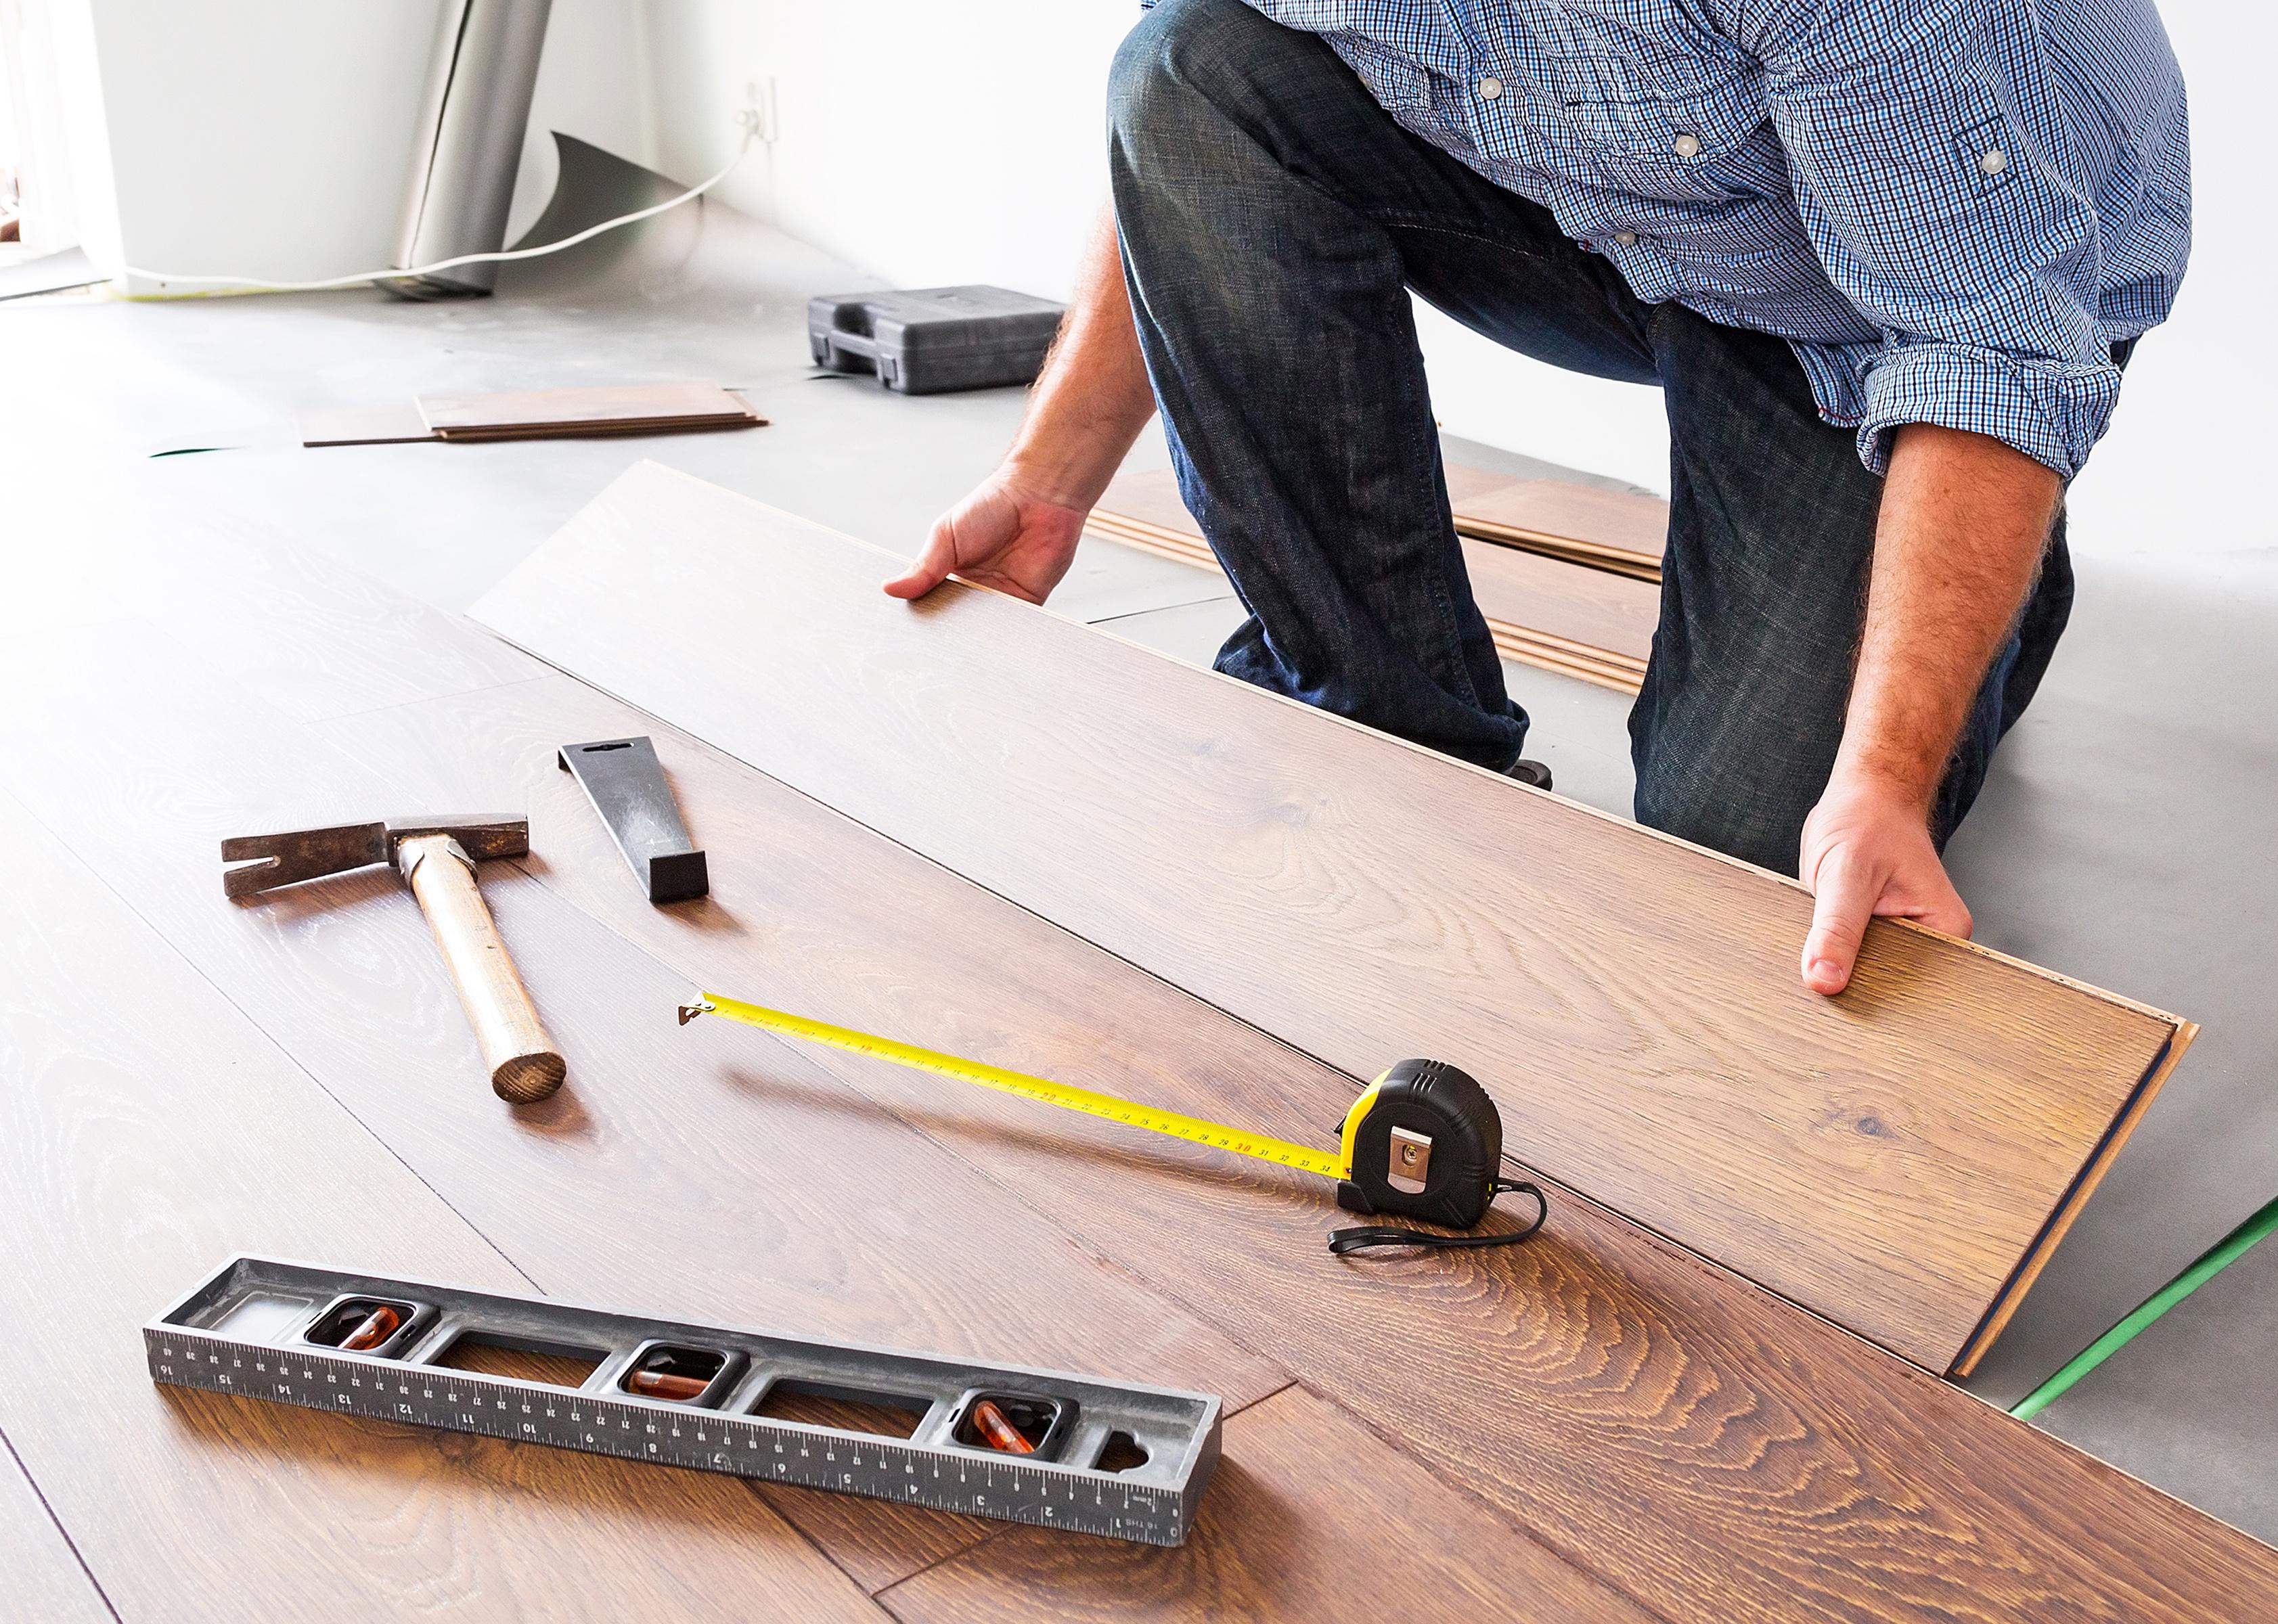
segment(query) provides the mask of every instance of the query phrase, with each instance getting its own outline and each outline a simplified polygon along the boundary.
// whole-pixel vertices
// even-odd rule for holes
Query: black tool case
[[[1060,304],[1005,289],[977,286],[817,296],[809,304],[810,349],[814,364],[840,373],[875,373],[882,386],[912,395],[1030,383],[1036,377],[1065,309]]]

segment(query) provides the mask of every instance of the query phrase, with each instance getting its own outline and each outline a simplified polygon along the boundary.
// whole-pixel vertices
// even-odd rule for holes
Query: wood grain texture
[[[1597,646],[1583,637],[1608,636],[1601,623],[1614,611],[1619,639],[1649,647],[1654,621],[1602,583],[1613,580],[1653,598],[1656,589],[1578,566],[1464,539],[1463,543],[1475,595],[1501,658],[1634,694],[1641,690],[1646,659]],[[1217,560],[1202,540],[1126,525],[1112,516],[1094,513],[1087,522],[1087,538],[1145,552],[1189,566],[1227,583]],[[1548,591],[1526,566],[1588,579],[1585,583],[1554,578]],[[1540,629],[1534,622],[1560,625],[1584,637],[1570,637]]]
[[[369,771],[211,672],[196,692],[168,692],[158,675],[195,656],[160,643],[111,648],[71,634],[25,652],[85,710],[30,705],[0,721],[9,762],[40,764],[19,786],[96,869],[323,1086],[543,1289],[673,1315],[1147,1380],[1219,1393],[1234,1410],[1286,1384],[1286,1374],[1065,1237],[905,1125],[880,1117],[803,1055],[755,1056],[723,1023],[680,1033],[671,1013],[689,986],[508,864],[486,864],[483,891],[574,1072],[551,1101],[511,1111],[482,1088],[476,1045],[415,901],[385,868],[268,894],[260,904],[233,907],[212,897],[213,830],[424,798],[422,766],[462,757],[460,741],[439,730],[388,774]],[[972,1541],[986,1524],[875,1502],[771,1491],[769,1499],[866,1587],[882,1586]],[[739,935],[768,923],[700,904],[706,928]],[[214,639],[214,662],[226,662],[226,621],[187,621]],[[100,736],[76,725],[89,711],[110,719]],[[344,616],[334,628],[351,644],[361,621]],[[379,640],[343,663],[379,660]],[[790,1155],[798,1146],[829,1147],[829,1155]],[[618,858],[612,875],[638,895]]]
[[[638,1157],[623,1182],[661,1193],[738,1140],[732,1084],[808,1092],[829,1109],[807,1131],[837,1139],[889,1110],[989,1178],[939,1204],[952,1224],[1006,1197],[1082,1235],[1097,1266],[1135,1278],[1273,1353],[1433,1468],[1677,1618],[2253,1617],[2269,1596],[2269,1552],[1592,1207],[1561,1195],[1550,1235],[1505,1256],[1364,1266],[1326,1260],[1318,1241],[1335,1216],[1316,1183],[1097,1125],[1037,1120],[1036,1108],[833,1056],[859,1099],[822,1091],[789,1051],[735,1028],[741,1048],[688,1068],[649,1048],[596,1098],[661,1100],[628,1114],[547,1125],[549,1142],[572,1149],[529,1227],[565,1231],[601,1264],[624,1257],[692,1296],[704,1289],[685,1252],[748,1261],[670,1216],[651,1235],[577,1207],[595,1165]],[[540,887],[613,922],[685,979],[776,987],[803,1009],[1179,1106],[1269,1125],[1334,1121],[1354,1084],[760,775],[559,677],[413,705],[342,714],[326,736],[385,770],[400,802],[530,804]],[[409,1097],[386,1131],[409,1143],[457,1128],[444,1079],[471,1051],[447,1043],[450,996],[401,888],[379,873],[294,910],[289,940],[185,929],[208,919],[265,927],[276,916],[218,907],[205,892],[203,818],[243,820],[247,784],[284,784],[319,803],[371,797],[230,696],[143,694],[101,683],[104,650],[66,669],[35,647],[33,666],[108,728],[140,716],[149,736],[105,742],[58,728],[0,764],[58,766],[127,887],[203,962],[229,972],[250,944],[271,974],[231,973],[241,1001],[276,979],[264,1018],[335,1058],[372,1044],[394,1094],[408,1077],[436,1079],[431,1104]],[[551,755],[562,739],[654,731],[695,834],[715,855],[715,895],[698,910],[650,908]],[[311,607],[311,629],[336,632],[343,667],[417,669],[460,630]],[[549,914],[512,915],[525,888],[505,881],[493,895],[516,938],[583,963],[584,944]],[[749,1175],[695,1195],[716,1227],[782,1181]],[[200,671],[241,658],[235,629],[184,617],[213,637]],[[645,1003],[644,985],[608,977],[607,1003]],[[503,1136],[470,1142],[463,1159],[501,1161]],[[763,1225],[750,1253],[763,1269],[779,1231]],[[199,733],[215,713],[244,724],[233,734]],[[524,956],[541,995],[554,972]],[[1384,1529],[1352,1536],[1389,1552]]]
[[[2231,1615],[2278,1584],[2278,1556],[1847,1334],[1561,1190],[1546,1235],[1510,1253],[1367,1262],[1328,1259],[1322,1233],[1343,1220],[1321,1181],[833,1051],[806,1056],[1117,1263],[1231,1332],[1582,1565],[1676,1619],[2146,1619]],[[759,989],[802,1011],[1168,1107],[1326,1141],[1357,1082],[1117,961],[743,765],[564,678],[338,720],[325,733],[362,759],[422,765],[430,797],[530,804],[543,886],[635,939],[693,984]],[[560,739],[652,732],[694,834],[712,855],[714,895],[698,909],[654,909],[625,879],[601,827],[552,763]],[[791,1054],[761,1042],[739,1064],[769,1076]]]
[[[1665,546],[1670,505],[1660,499],[1582,485],[1566,480],[1514,480],[1455,495],[1456,522],[1460,532],[1483,539],[1632,572],[1658,582]]]
[[[204,671],[223,668],[265,705],[304,721],[529,679],[549,668],[449,615],[371,579],[327,567],[287,536],[256,522],[202,516],[193,519],[139,502],[117,514],[89,515],[74,547],[27,557],[15,582],[27,601],[45,605],[41,636],[170,646],[195,661],[169,674],[172,686],[194,685]],[[91,576],[104,583],[99,601],[90,602],[82,583]],[[38,642],[25,627],[17,637],[20,652]],[[42,690],[27,686],[25,702],[36,702]],[[50,693],[55,704],[69,705],[68,693]],[[38,682],[36,665],[24,680]]]
[[[1794,885],[983,592],[953,584],[913,607],[876,592],[887,554],[646,463],[630,471],[481,603],[476,614],[518,642],[1200,997],[1358,1076],[1426,1049],[1480,1076],[1503,1110],[1507,1147],[1622,1213],[1937,1371],[1954,1364],[2144,1088],[2176,1021],[1982,951],[1888,920],[1871,925],[1851,989],[1831,1001],[1805,992],[1793,966],[1811,903]]]
[[[1657,1616],[1530,1540],[1517,1537],[1483,1505],[1454,1501],[1443,1483],[1315,1395],[1291,1388],[1227,1422],[1226,1455],[1189,1543],[1182,1547],[1108,1549],[1033,1529],[1005,1533],[882,1594],[893,1615],[913,1624],[986,1624],[1020,1615],[1075,1620],[1272,1618],[1328,1624],[1397,1620],[1517,1618],[1642,1624]]]
[[[154,1385],[145,1367],[137,1325],[235,1249],[333,1257],[376,1269],[452,1276],[493,1290],[527,1290],[519,1276],[10,798],[0,796],[0,861],[12,906],[0,915],[0,1228],[10,1239],[0,1290],[0,1422],[121,1618],[241,1620],[251,1604],[276,1617],[396,1620],[409,1609],[558,1617],[744,1617],[759,1609],[851,1620],[871,1613],[862,1594],[774,1513],[732,1480],[359,1422]]]
[[[1483,614],[1494,621],[1525,626],[1537,635],[1565,640],[1584,650],[1632,661],[1640,675],[1649,656],[1659,613],[1659,589],[1649,583],[1521,551],[1467,540],[1463,549],[1473,591]]]
[[[45,1624],[110,1624],[115,1618],[47,1507],[0,1436],[0,1575],[12,1616]]]
[[[1640,685],[1660,609],[1657,586],[1605,569],[1465,537],[1461,542],[1473,595],[1502,656],[1634,694]],[[1087,522],[1092,534],[1214,571],[1219,568],[1199,526],[1187,512],[1168,469],[1120,475]],[[1477,487],[1495,490],[1509,483],[1475,470],[1449,468],[1451,495]]]

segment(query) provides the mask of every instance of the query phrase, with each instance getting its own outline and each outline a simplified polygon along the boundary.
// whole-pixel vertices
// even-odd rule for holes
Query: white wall
[[[800,4],[798,0],[649,0],[643,8],[660,119],[660,156],[668,172],[694,179],[717,168],[734,149],[733,117],[753,86],[775,88],[776,139],[725,185],[725,198],[897,284],[990,281],[1049,296],[1065,296],[1105,191],[1104,98],[1109,57],[1138,10],[1132,0],[990,0],[959,5],[918,0],[875,0],[860,6]]]
[[[797,0],[556,0],[514,214],[518,232],[540,209],[552,187],[552,127],[694,180],[734,154],[737,117],[753,99],[773,103],[772,141],[753,150],[722,190],[725,198],[894,283],[982,280],[1064,297],[1105,187],[1102,107],[1108,59],[1138,11],[1131,0],[868,0],[858,5]],[[438,0],[0,0],[0,20],[47,41],[70,77],[102,81],[46,125],[73,124],[79,233],[101,262],[107,236],[143,265],[313,278],[386,263]],[[2263,74],[2277,42],[2267,11],[2209,0],[2167,0],[2167,18],[2192,88],[2198,222],[2195,263],[2175,319],[2138,350],[2116,423],[2074,492],[2075,534],[2083,553],[2205,553],[2273,545],[2261,490],[2266,410],[2254,349],[2267,324],[2264,269],[2271,243]],[[1426,309],[1418,316],[1438,412],[1451,431],[1665,490],[1666,440],[1656,391],[1571,377],[1504,353]],[[109,208],[107,164],[88,157],[107,143],[117,161],[118,207]]]
[[[2161,7],[2190,89],[2194,174],[2194,246],[2190,270],[2171,320],[2145,337],[2132,359],[2114,425],[2077,482],[2072,498],[2074,532],[2083,553],[2160,556],[2278,553],[2278,528],[2270,508],[2271,272],[2278,236],[2269,155],[2273,135],[2267,75],[2278,40],[2269,8],[2211,0],[2162,0]]]

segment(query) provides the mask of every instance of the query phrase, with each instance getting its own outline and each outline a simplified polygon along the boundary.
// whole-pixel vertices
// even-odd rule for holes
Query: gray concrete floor
[[[74,296],[0,305],[0,445],[7,446],[0,580],[18,549],[68,547],[73,508],[91,481],[151,495],[187,525],[262,526],[448,609],[461,610],[634,460],[647,456],[906,553],[917,548],[930,518],[990,467],[1023,407],[1019,390],[909,400],[860,380],[812,377],[802,338],[805,298],[867,286],[865,278],[763,226],[707,205],[508,276],[496,301],[410,306],[371,292],[133,304]],[[1986,942],[2205,1023],[2205,1031],[1972,1385],[2002,1404],[2026,1391],[2278,1190],[2278,1095],[2268,1085],[2278,1033],[2278,550],[2266,541],[2195,563],[2083,557],[2080,609],[2038,701],[1997,759],[1984,797],[1949,854]],[[2040,1418],[2048,1428],[2267,1538],[2278,1538],[2278,1408],[2260,1353],[2278,1316],[2278,1246],[2254,1253]],[[299,449],[291,425],[302,408],[397,400],[418,393],[681,377],[742,385],[774,426],[738,433],[494,445]],[[1185,659],[1206,661],[1240,611],[1208,574],[1108,545],[1088,545],[1054,608]],[[1528,751],[1551,762],[1562,792],[1625,815],[1631,793],[1623,696],[1517,667],[1511,686],[1536,720]],[[649,200],[660,184],[623,166],[589,165],[544,233]],[[1543,466],[1476,446],[1457,454],[1525,471]]]

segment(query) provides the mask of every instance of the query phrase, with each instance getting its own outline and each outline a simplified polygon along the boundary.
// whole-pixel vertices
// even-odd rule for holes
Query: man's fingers
[[[945,521],[936,525],[921,554],[908,570],[883,583],[883,590],[891,596],[906,599],[918,599],[939,585],[958,566],[952,530]]]
[[[1957,891],[1941,873],[1940,878],[1944,882],[1930,903],[1911,915],[1921,924],[1950,935],[1967,940],[1974,934],[1974,920],[1969,910]]]
[[[1843,846],[1836,846],[1821,859],[1814,881],[1815,899],[1814,920],[1801,952],[1803,981],[1814,992],[1831,996],[1842,991],[1849,981],[1865,930],[1881,891],[1881,881]]]

